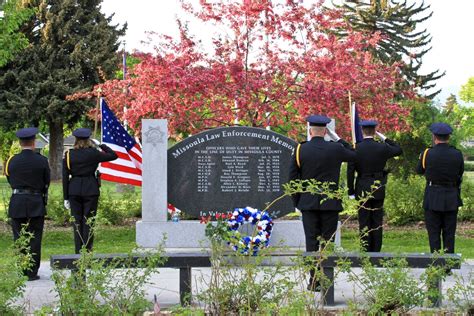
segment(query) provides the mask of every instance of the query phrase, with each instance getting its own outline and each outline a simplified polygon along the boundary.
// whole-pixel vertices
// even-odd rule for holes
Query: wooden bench
[[[457,254],[434,255],[430,254],[402,254],[380,253],[338,253],[329,255],[325,255],[323,260],[319,260],[322,256],[317,252],[302,252],[304,253],[278,251],[273,253],[258,263],[262,266],[274,266],[278,265],[295,266],[294,258],[298,256],[309,257],[313,257],[320,263],[326,278],[328,278],[330,286],[321,290],[325,305],[334,306],[334,270],[338,265],[338,261],[343,259],[350,263],[351,267],[362,267],[364,257],[369,257],[370,262],[375,266],[382,267],[384,260],[399,258],[405,258],[410,268],[427,268],[430,266],[448,266],[452,269],[459,269],[461,265],[461,256]],[[191,297],[192,268],[211,267],[210,254],[205,252],[187,252],[183,253],[169,252],[163,255],[167,260],[158,267],[163,268],[174,268],[179,269],[179,283],[180,301],[182,305],[189,304]],[[138,263],[148,256],[145,252],[144,254],[135,254],[131,257],[125,254],[95,254],[94,258],[103,260],[105,265],[114,262],[114,267],[119,268],[133,268],[138,266]],[[80,258],[81,255],[71,254],[69,255],[52,255],[50,261],[51,267],[57,269],[63,269],[76,270],[75,262]],[[435,285],[441,298],[442,280],[438,279]],[[236,257],[230,253],[227,257],[230,264]],[[125,264],[117,263],[116,259],[127,259]],[[433,305],[437,306],[441,305],[441,299],[438,299]]]

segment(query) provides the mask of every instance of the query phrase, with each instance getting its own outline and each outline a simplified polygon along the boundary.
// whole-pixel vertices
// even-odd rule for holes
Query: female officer
[[[115,160],[118,156],[113,150],[104,144],[99,145],[97,140],[89,138],[91,134],[91,130],[87,128],[79,128],[72,132],[76,138],[74,148],[66,152],[63,161],[63,187],[64,205],[66,209],[70,209],[71,213],[74,218],[74,230],[75,252],[77,255],[84,245],[89,252],[92,248],[93,244],[93,232],[91,232],[91,226],[97,211],[99,197],[100,193],[99,189],[100,183],[96,172],[99,163]],[[97,145],[101,150],[96,149]]]

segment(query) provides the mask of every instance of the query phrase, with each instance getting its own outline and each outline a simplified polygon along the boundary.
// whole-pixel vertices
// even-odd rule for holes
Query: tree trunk
[[[50,136],[49,141],[49,163],[51,170],[51,180],[60,180],[62,177],[62,167],[63,147],[64,149],[63,142],[64,134],[62,121],[58,122],[51,122],[50,120],[49,125]]]

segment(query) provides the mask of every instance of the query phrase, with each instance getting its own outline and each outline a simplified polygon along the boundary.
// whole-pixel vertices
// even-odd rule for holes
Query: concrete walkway
[[[51,269],[48,261],[41,263],[39,274],[41,279],[36,281],[27,282],[25,294],[19,304],[24,304],[28,313],[32,313],[42,307],[47,305],[54,306],[57,301],[57,297],[54,291],[54,283],[51,279]],[[162,309],[179,304],[179,269],[160,268],[158,272],[152,276],[151,283],[146,286],[147,296],[151,302],[155,294]],[[344,308],[350,300],[355,300],[360,301],[361,297],[361,291],[358,286],[349,281],[347,274],[339,273],[336,278],[335,289],[335,299],[337,308]],[[474,260],[469,260],[458,270],[453,270],[453,275],[448,277],[443,283],[443,293],[449,288],[453,286],[457,277],[461,276],[465,279],[474,277]],[[210,272],[210,268],[197,268],[193,270],[193,294],[194,294],[206,288],[206,284],[209,279]],[[412,272],[415,276],[419,276],[423,271],[422,269],[413,269]],[[358,274],[361,270],[356,268],[352,270]],[[443,305],[450,304],[444,300]]]

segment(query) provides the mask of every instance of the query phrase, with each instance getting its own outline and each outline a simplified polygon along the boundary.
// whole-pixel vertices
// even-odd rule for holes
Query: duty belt
[[[13,194],[22,195],[22,194],[37,195],[42,195],[43,193],[43,192],[39,190],[21,189],[13,189]]]
[[[428,185],[430,186],[447,187],[458,187],[458,185],[454,182],[444,182],[432,181],[428,181]]]

